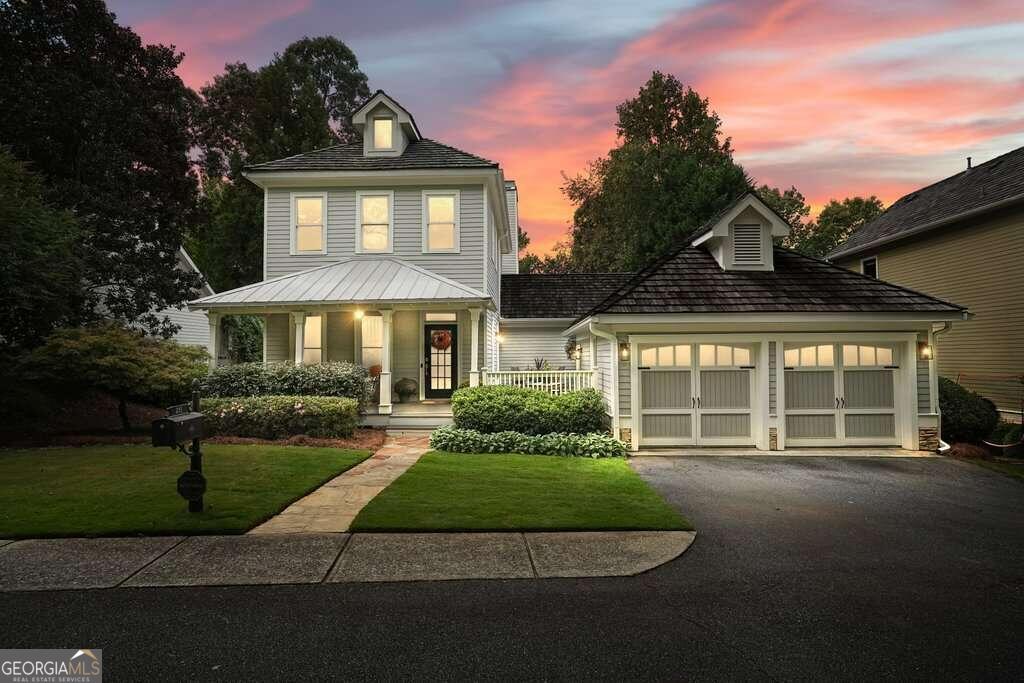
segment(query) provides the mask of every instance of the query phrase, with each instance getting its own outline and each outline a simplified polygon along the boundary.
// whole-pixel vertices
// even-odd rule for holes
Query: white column
[[[480,385],[480,375],[478,362],[479,348],[479,329],[481,309],[476,308],[469,309],[471,321],[471,358],[469,378],[469,383],[472,388]]]
[[[293,313],[294,331],[294,361],[296,365],[302,364],[304,356],[304,331],[305,313],[299,312]]]
[[[597,372],[595,340],[595,335],[591,334],[589,336],[589,349],[591,378],[591,388],[598,390],[600,389],[598,376]]]
[[[208,352],[210,356],[209,362],[209,366],[212,370],[217,367],[218,355],[220,314],[207,312],[209,324],[209,341]]]
[[[379,414],[390,414],[392,410],[392,402],[391,397],[392,387],[391,378],[392,374],[390,368],[391,356],[392,320],[393,310],[380,310],[382,318],[382,338],[381,371],[379,378],[380,387]]]

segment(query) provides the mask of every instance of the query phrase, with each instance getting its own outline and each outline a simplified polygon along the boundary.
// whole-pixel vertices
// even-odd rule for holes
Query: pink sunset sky
[[[158,1],[109,2],[120,23],[132,26],[146,42],[172,44],[187,55],[179,71],[186,83],[197,89],[222,70],[225,62],[243,61],[256,68],[302,35],[334,35],[354,49],[373,89],[384,88],[414,113],[424,135],[498,161],[520,188],[520,222],[533,239],[531,250],[544,252],[565,235],[573,209],[561,196],[562,173],[575,175],[614,144],[615,105],[632,96],[655,69],[671,73],[709,99],[736,151],[736,158],[759,183],[801,189],[816,211],[831,198],[875,194],[888,204],[906,192],[962,170],[969,154],[976,164],[1024,144],[1024,5],[1021,1],[851,2],[751,2],[740,0],[697,2],[562,0],[467,0],[343,2],[300,0]]]

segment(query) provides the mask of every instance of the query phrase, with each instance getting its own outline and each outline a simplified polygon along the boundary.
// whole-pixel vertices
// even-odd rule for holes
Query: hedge
[[[604,433],[577,434],[555,433],[540,435],[531,435],[510,431],[487,433],[450,426],[445,426],[434,430],[430,438],[431,447],[438,450],[456,453],[517,453],[592,458],[625,457],[627,448],[624,443]]]
[[[553,395],[541,390],[503,386],[484,386],[457,390],[452,397],[453,420],[456,426],[485,433],[510,432],[537,435],[553,433],[573,433],[578,434],[608,432],[610,424],[603,399],[597,391],[588,389]]]
[[[941,415],[941,427],[942,439],[948,443],[978,443],[992,433],[999,422],[999,413],[991,401],[945,377],[940,377],[938,386]]]
[[[358,422],[359,408],[357,401],[350,397],[292,396],[266,396],[223,398],[207,398],[201,400],[201,411],[204,415],[204,429],[207,436],[225,435],[271,439],[278,439],[301,435],[316,437],[335,438],[351,436]]]
[[[247,363],[218,367],[195,382],[195,388],[205,397],[234,397],[279,395],[334,396],[356,399],[361,408],[367,401],[373,385],[367,370],[360,366],[346,362],[332,362],[306,365],[284,362],[267,364],[259,363]]]

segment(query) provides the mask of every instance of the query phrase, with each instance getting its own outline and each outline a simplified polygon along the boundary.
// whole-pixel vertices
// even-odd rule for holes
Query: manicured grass
[[[595,459],[503,454],[457,454],[432,452],[427,454],[366,506],[354,521],[352,529],[364,531],[489,530],[615,530],[638,529],[656,530],[691,529],[689,523],[677,513],[631,469],[624,459]]]
[[[1024,463],[982,459],[971,459],[967,461],[980,466],[1006,475],[1024,482]]]
[[[187,502],[176,493],[176,479],[188,467],[188,458],[167,448],[122,445],[75,448],[52,448],[0,451],[0,538],[195,533],[239,533],[253,527],[328,480],[369,456],[367,451],[322,448],[242,445],[204,445],[204,472],[208,484],[204,513],[188,513]]]

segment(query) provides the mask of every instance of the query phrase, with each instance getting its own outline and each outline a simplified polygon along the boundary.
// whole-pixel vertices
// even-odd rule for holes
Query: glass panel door
[[[425,325],[424,372],[424,396],[428,398],[450,398],[458,383],[457,325]]]

